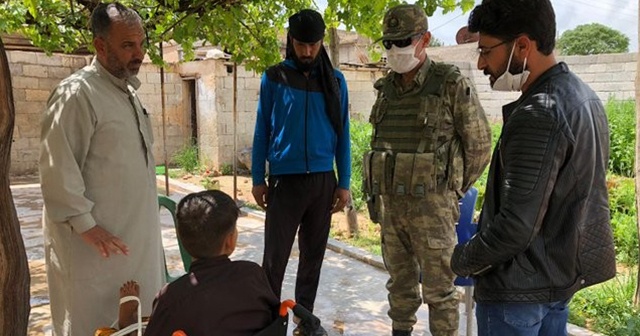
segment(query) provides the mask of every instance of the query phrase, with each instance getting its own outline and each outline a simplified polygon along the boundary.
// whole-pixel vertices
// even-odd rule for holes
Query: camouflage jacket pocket
[[[371,151],[365,155],[364,167],[365,173],[365,188],[369,188],[368,194],[373,195],[383,195],[387,193],[387,188],[389,181],[388,179],[389,163],[392,159],[392,155],[388,152],[384,151]]]
[[[418,154],[408,153],[398,153],[396,157],[393,177],[392,194],[399,195],[410,195],[418,197],[424,197],[428,191],[433,190],[435,186],[433,178],[433,167],[434,157],[433,153],[422,153]]]
[[[424,197],[427,192],[435,189],[434,172],[434,153],[422,153],[414,155],[413,166],[411,177],[411,195],[418,197]]]
[[[405,153],[398,153],[395,158],[395,162],[393,178],[392,189],[391,194],[396,195],[410,195],[411,179],[413,170],[415,154]]]

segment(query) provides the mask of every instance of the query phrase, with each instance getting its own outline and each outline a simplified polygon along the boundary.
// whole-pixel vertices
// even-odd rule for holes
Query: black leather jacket
[[[452,261],[452,270],[460,276],[474,276],[476,281],[475,299],[479,302],[552,302],[568,299],[581,288],[610,279],[615,275],[615,255],[610,220],[606,182],[606,172],[609,153],[609,135],[606,117],[602,103],[593,91],[567,68],[567,64],[559,63],[540,76],[518,100],[503,107],[504,124],[501,138],[493,153],[485,199],[477,233],[468,243],[456,246]]]

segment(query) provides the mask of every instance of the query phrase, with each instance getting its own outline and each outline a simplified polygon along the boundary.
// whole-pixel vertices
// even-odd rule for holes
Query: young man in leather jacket
[[[553,54],[556,30],[554,11],[549,0],[485,0],[472,11],[469,21],[470,32],[479,32],[478,68],[488,75],[493,90],[522,91],[520,99],[503,107],[504,124],[500,140],[494,150],[478,232],[470,241],[456,247],[451,261],[453,271],[462,276],[473,276],[476,281],[478,335],[565,335],[569,301],[576,291],[611,278],[615,275],[615,254],[610,223],[606,182],[606,172],[609,153],[609,135],[605,111],[597,95],[562,62],[557,62]]]

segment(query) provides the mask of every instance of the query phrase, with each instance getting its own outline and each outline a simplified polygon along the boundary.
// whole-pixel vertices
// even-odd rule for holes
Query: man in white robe
[[[43,219],[47,273],[54,335],[92,336],[96,328],[109,325],[118,318],[118,294],[120,286],[127,280],[136,280],[140,285],[140,296],[144,315],[150,315],[152,300],[164,284],[164,265],[159,222],[154,160],[152,153],[153,137],[149,117],[136,95],[140,82],[136,77],[143,60],[145,36],[141,19],[137,13],[117,3],[99,5],[92,14],[91,25],[97,54],[92,63],[62,81],[51,95],[43,118],[41,136],[40,177],[44,202]]]

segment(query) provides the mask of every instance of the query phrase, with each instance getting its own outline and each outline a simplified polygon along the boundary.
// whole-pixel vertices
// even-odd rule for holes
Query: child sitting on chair
[[[236,226],[239,210],[233,199],[223,192],[216,190],[209,190],[187,195],[179,202],[176,215],[177,221],[177,234],[182,244],[194,260],[189,269],[189,273],[164,287],[154,301],[152,314],[144,335],[172,335],[173,331],[181,330],[187,335],[222,335],[226,336],[245,335],[253,335],[265,328],[276,318],[280,302],[273,292],[263,270],[258,264],[248,261],[231,261],[229,257],[235,249],[238,235]]]

